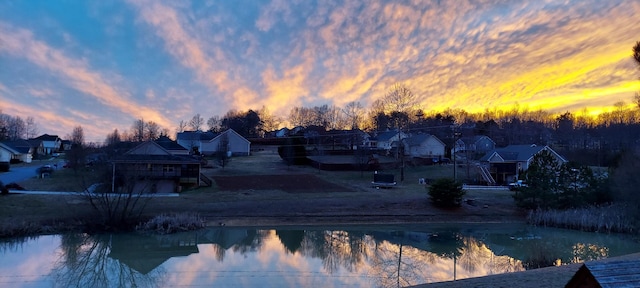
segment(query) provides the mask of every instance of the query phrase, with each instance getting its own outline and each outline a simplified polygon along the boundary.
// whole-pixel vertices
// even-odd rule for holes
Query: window
[[[174,166],[172,165],[163,165],[163,172],[167,173],[168,172],[174,172]]]

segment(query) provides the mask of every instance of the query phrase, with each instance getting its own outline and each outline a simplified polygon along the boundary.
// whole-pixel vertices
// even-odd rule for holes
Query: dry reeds
[[[201,228],[205,227],[205,220],[197,214],[189,213],[174,213],[172,214],[162,214],[155,217],[144,223],[139,224],[136,228],[137,231],[149,232],[153,232],[161,234],[169,234],[179,232],[201,229]]]
[[[527,219],[530,224],[537,225],[587,231],[601,232],[636,233],[634,217],[628,217],[624,206],[618,205],[608,205],[610,206],[580,208],[565,210],[533,210],[529,212]]]

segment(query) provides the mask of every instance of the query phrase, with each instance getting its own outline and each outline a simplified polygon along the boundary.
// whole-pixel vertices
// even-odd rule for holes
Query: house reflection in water
[[[155,236],[143,236],[135,234],[116,234],[111,237],[111,249],[108,256],[119,261],[124,264],[142,274],[147,274],[171,258],[178,257],[184,257],[194,253],[198,253],[198,238],[197,233],[186,233],[182,234]]]
[[[237,244],[242,244],[250,234],[248,230],[236,229],[208,229],[206,230],[166,235],[113,234],[111,240],[111,250],[108,256],[119,261],[142,274],[147,274],[164,263],[171,258],[184,257],[199,252],[198,244],[214,244],[221,253],[220,262],[224,255],[224,251]]]
[[[512,272],[552,264],[553,260],[560,259],[562,263],[592,260],[636,251],[614,248],[617,244],[606,235],[582,234],[584,232],[531,228],[509,228],[504,225],[481,228],[476,225],[472,227],[424,227],[418,230],[386,230],[375,227],[350,230],[323,230],[320,226],[309,230],[291,229],[261,230],[246,228],[220,227],[168,235],[117,234],[88,236],[87,241],[68,241],[71,245],[65,250],[71,255],[80,247],[104,247],[90,253],[92,258],[107,256],[118,269],[100,272],[112,282],[132,277],[140,279],[137,283],[160,283],[168,285],[228,285],[239,279],[249,282],[237,286],[308,286],[312,283],[333,283],[337,286],[353,281],[362,287],[381,286],[403,286]],[[89,258],[63,256],[70,259],[60,271],[64,273],[59,279],[72,275],[83,279],[84,283],[92,283],[85,267],[93,267],[102,261],[91,260],[81,268],[74,259]],[[622,248],[629,243],[621,240]],[[637,245],[631,244],[630,248],[637,249]],[[67,270],[80,270],[70,274]]]

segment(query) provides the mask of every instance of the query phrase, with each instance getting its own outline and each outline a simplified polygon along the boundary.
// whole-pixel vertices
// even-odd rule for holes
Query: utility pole
[[[455,182],[457,180],[457,176],[456,165],[457,167],[456,158],[456,150],[457,140],[460,135],[460,133],[455,131],[455,126],[452,126],[453,134],[453,144],[452,155],[454,168],[453,171],[453,178]]]

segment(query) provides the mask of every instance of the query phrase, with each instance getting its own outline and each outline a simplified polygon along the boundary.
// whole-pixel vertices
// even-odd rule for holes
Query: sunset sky
[[[640,72],[631,57],[631,48],[640,38],[640,0],[519,1],[309,1],[305,0],[169,1],[9,1],[0,1],[0,109],[3,113],[23,117],[34,116],[41,133],[68,135],[77,124],[84,128],[87,141],[101,142],[113,128],[128,129],[135,119],[154,121],[174,132],[178,122],[199,113],[205,118],[223,114],[230,109],[258,109],[264,105],[273,113],[286,117],[291,107],[330,104],[342,106],[351,101],[359,101],[365,106],[379,98],[395,83],[404,84],[420,97],[422,108],[427,111],[460,108],[472,112],[518,106],[555,112],[587,110],[592,113],[609,110],[618,101],[629,103],[640,87]]]

